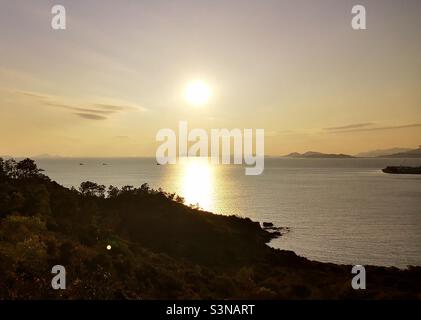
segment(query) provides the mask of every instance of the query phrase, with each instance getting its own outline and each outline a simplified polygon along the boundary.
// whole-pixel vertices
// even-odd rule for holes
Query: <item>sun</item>
[[[194,106],[202,106],[206,104],[209,100],[212,94],[210,87],[210,86],[203,81],[199,80],[195,80],[188,83],[185,89],[184,93],[184,97],[188,103]]]

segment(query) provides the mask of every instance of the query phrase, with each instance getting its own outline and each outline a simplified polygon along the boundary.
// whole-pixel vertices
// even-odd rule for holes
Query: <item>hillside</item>
[[[356,291],[351,288],[351,266],[312,262],[289,251],[276,250],[266,245],[274,235],[261,228],[259,223],[241,217],[217,215],[184,205],[183,199],[173,194],[151,189],[145,184],[138,188],[127,186],[120,189],[87,182],[81,184],[79,190],[65,188],[43,175],[32,160],[26,159],[17,163],[13,160],[4,161],[0,160],[0,299],[249,299],[316,299],[327,298],[388,299],[421,298],[421,267],[412,267],[407,270],[379,267],[366,267],[369,281],[367,290]],[[67,289],[56,291],[51,288],[51,267],[57,264],[65,265],[67,274]]]

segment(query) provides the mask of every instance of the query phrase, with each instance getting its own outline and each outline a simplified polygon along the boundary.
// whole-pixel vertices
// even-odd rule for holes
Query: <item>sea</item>
[[[275,226],[287,228],[288,232],[270,242],[271,247],[292,251],[311,260],[342,264],[392,266],[403,268],[410,266],[421,266],[421,175],[395,175],[382,173],[381,168],[391,165],[421,166],[421,159],[365,158],[337,159],[302,159],[274,157],[265,159],[265,170],[260,176],[247,176],[242,165],[212,165],[204,158],[186,158],[175,165],[157,165],[155,158],[52,158],[36,159],[37,163],[51,179],[66,187],[78,187],[82,181],[93,181],[100,184],[118,186],[131,185],[137,187],[144,183],[156,188],[182,196],[187,204],[199,205],[203,209],[217,214],[245,216],[259,222],[272,222]]]

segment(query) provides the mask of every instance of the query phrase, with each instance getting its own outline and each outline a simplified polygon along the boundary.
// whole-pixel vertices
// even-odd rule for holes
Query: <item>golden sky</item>
[[[417,147],[421,141],[421,2],[416,0],[358,1],[367,7],[367,30],[357,32],[351,28],[351,9],[355,1],[210,0],[136,1],[60,1],[67,11],[67,30],[56,31],[51,28],[51,8],[56,1],[0,0],[0,155],[29,156],[45,153],[66,156],[153,156],[158,145],[154,136],[159,129],[168,127],[176,129],[180,120],[188,120],[190,128],[265,128],[265,154],[273,155],[309,151],[355,153],[375,149],[398,147]],[[189,82],[197,79],[206,83],[213,92],[209,100],[203,107],[194,107],[185,100],[182,93]]]

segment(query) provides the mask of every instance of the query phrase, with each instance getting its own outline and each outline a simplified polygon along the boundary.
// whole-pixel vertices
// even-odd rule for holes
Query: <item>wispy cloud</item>
[[[323,128],[323,130],[330,131],[338,131],[347,130],[358,129],[367,127],[372,126],[375,124],[371,122],[366,122],[368,123],[360,123],[347,125],[343,126],[333,127]]]
[[[119,104],[116,103],[108,104],[93,102],[82,103],[82,106],[70,103],[66,103],[64,98],[50,95],[36,92],[16,90],[14,93],[21,96],[28,97],[39,103],[47,106],[65,109],[73,112],[71,113],[84,119],[91,120],[105,120],[113,114],[131,111],[145,111],[148,109],[132,104],[127,104],[123,103]]]
[[[42,100],[46,100],[51,98],[51,96],[45,94],[34,92],[28,91],[24,91],[18,90],[14,92],[16,93],[16,94],[29,97],[38,99]]]
[[[122,111],[135,110],[141,108],[139,109],[144,110],[144,108],[137,107],[126,105],[105,104],[104,104],[95,104],[94,107],[100,108],[105,110],[108,112],[115,112]]]
[[[89,108],[77,107],[69,105],[54,103],[49,102],[45,104],[54,107],[62,108],[74,111],[82,112],[87,113],[98,114],[107,115],[111,114],[116,113],[116,111],[106,110],[100,110]]]
[[[421,123],[416,123],[414,124],[409,124],[390,126],[377,127],[369,128],[359,128],[344,130],[331,131],[330,133],[341,133],[360,132],[380,131],[393,130],[395,130],[409,128],[421,127]]]
[[[90,120],[105,120],[108,119],[104,116],[94,114],[84,113],[76,113],[74,114],[82,118]]]

